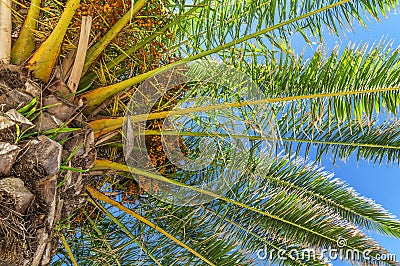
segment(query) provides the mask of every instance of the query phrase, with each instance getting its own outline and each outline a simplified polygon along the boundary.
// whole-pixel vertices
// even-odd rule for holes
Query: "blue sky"
[[[345,163],[341,162],[336,162],[336,166],[332,164],[330,158],[325,158],[322,163],[327,171],[334,172],[336,176],[346,181],[349,185],[353,187],[362,195],[373,199],[398,217],[400,217],[400,170],[399,166],[374,165],[365,161],[356,162],[355,157],[353,157]],[[326,49],[331,50],[335,45],[339,45],[343,48],[350,43],[361,44],[366,43],[373,44],[378,42],[383,38],[389,40],[393,40],[393,46],[396,47],[400,46],[400,15],[395,11],[379,23],[375,21],[371,20],[367,23],[368,30],[359,25],[354,25],[354,33],[350,32],[345,32],[346,37],[339,39],[329,34],[325,34]],[[375,234],[369,234],[379,241],[391,253],[395,254],[398,261],[400,260],[400,240]],[[293,47],[296,53],[304,52],[305,57],[309,57],[317,47],[317,45],[305,48],[305,43],[299,38],[293,39]],[[333,265],[351,265],[349,264],[334,260]]]
[[[381,18],[380,22],[368,17],[365,19],[368,29],[365,28],[357,23],[353,25],[354,32],[344,31],[340,34],[340,38],[325,30],[324,34],[325,48],[331,50],[335,45],[339,45],[341,48],[345,48],[349,43],[362,44],[369,43],[371,45],[378,42],[382,39],[393,40],[394,47],[400,46],[400,4],[396,9],[398,10],[388,14],[387,18]],[[301,53],[305,49],[305,56],[311,56],[313,52],[317,49],[318,45],[317,43],[312,44],[311,47],[307,46],[303,39],[299,35],[295,35],[292,41],[293,48],[297,53]]]

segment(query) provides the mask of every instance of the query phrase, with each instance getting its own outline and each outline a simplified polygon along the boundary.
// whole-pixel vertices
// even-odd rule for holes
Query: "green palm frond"
[[[291,36],[300,35],[308,42],[313,38],[322,44],[325,29],[338,35],[356,23],[366,26],[366,19],[384,17],[396,8],[399,0],[238,0],[153,1],[136,0],[129,11],[123,0],[114,24],[102,29],[105,35],[91,33],[92,43],[86,58],[83,77],[75,100],[79,107],[79,119],[72,123],[84,124],[86,113],[98,119],[88,123],[94,134],[89,136],[92,145],[95,138],[104,137],[104,147],[98,147],[99,156],[114,155],[108,160],[97,159],[93,168],[85,171],[62,164],[61,170],[75,170],[84,174],[93,171],[93,178],[84,180],[97,188],[87,186],[86,205],[58,223],[54,238],[62,240],[52,265],[258,265],[258,251],[297,251],[312,250],[318,256],[310,258],[288,256],[285,260],[276,255],[266,255],[265,260],[276,265],[329,265],[330,261],[323,250],[339,247],[344,252],[370,250],[370,256],[385,255],[388,251],[368,235],[371,231],[400,239],[400,220],[373,200],[361,196],[345,183],[315,164],[302,158],[314,153],[318,163],[325,154],[344,160],[352,156],[377,163],[400,164],[400,122],[398,118],[400,99],[400,49],[393,49],[390,42],[382,41],[372,47],[351,45],[342,51],[337,47],[329,55],[319,50],[309,59],[295,56],[291,48]],[[178,108],[171,110],[160,105],[159,112],[129,113],[129,122],[144,122],[143,132],[136,130],[134,134],[161,135],[158,130],[145,130],[148,123],[182,115],[190,117],[189,122],[180,124],[182,131],[169,133],[181,136],[188,158],[201,156],[204,137],[221,140],[214,157],[200,170],[185,169],[176,165],[167,171],[155,171],[125,165],[119,130],[125,121],[121,114],[129,107],[128,101],[132,91],[145,95],[145,89],[133,88],[147,79],[181,64],[208,57],[217,56],[249,75],[256,83],[236,88],[235,84],[243,85],[241,77],[227,77],[231,84],[209,85],[190,83],[196,89],[187,91],[185,87],[166,103]],[[31,2],[27,18],[13,52],[13,62],[26,62],[26,68],[43,81],[55,80],[61,84],[66,80],[59,80],[59,59],[68,58],[72,43],[70,39],[80,22],[80,17],[75,15],[80,0],[44,2],[42,8],[36,0]],[[192,75],[203,81],[229,74],[226,67],[217,67],[218,71],[205,66],[194,69]],[[206,185],[197,186],[226,176],[234,180],[228,190],[221,193]],[[140,179],[172,186],[171,191],[144,191]],[[352,263],[386,265],[398,265],[391,260],[372,262],[363,257],[343,258]],[[160,19],[147,27],[138,22],[155,8]],[[244,128],[242,135],[228,134],[227,120],[238,122],[235,126]],[[182,108],[175,103],[188,98],[201,98],[192,108]],[[157,56],[143,56],[143,60],[158,61],[149,67],[147,62],[136,62],[152,48]],[[140,156],[124,157],[128,165],[146,157]],[[137,185],[138,192],[127,193],[127,182]],[[135,150],[150,151],[150,147],[137,147],[139,142],[132,141]],[[197,195],[205,196],[209,200],[196,205]],[[204,124],[199,113],[212,116]],[[39,44],[35,38],[40,33],[45,41]],[[232,145],[237,139],[249,141],[244,144]],[[236,160],[234,153],[242,154],[245,160]],[[171,199],[170,203],[161,201],[166,193]],[[220,119],[228,108],[235,111]],[[393,117],[393,121],[381,122],[381,118]],[[67,162],[77,153],[78,148],[67,157]],[[245,97],[255,87],[256,95]],[[185,201],[185,206],[170,204]],[[121,34],[128,37],[118,43]],[[125,96],[113,97],[129,90]],[[65,178],[58,187],[66,186]],[[134,63],[125,65],[129,58]],[[102,116],[109,113],[112,118]]]
[[[164,228],[178,239],[193,248],[210,261],[210,265],[248,265],[248,261],[240,250],[236,250],[234,242],[216,235],[212,228],[206,226],[208,221],[206,216],[200,217],[194,209],[186,208],[184,214],[189,216],[177,217],[182,213],[169,206],[162,206],[158,201],[148,205],[143,202],[145,207],[134,205],[137,212],[145,215],[156,223],[157,227],[146,225],[135,219],[126,213],[108,205],[104,207],[96,203],[97,207],[104,213],[81,229],[83,230],[70,240],[70,244],[75,252],[74,256],[84,265],[91,265],[91,261],[98,265],[102,263],[113,266],[117,259],[125,265],[166,265],[170,264],[189,265],[207,265],[201,258],[196,256],[159,231],[159,228]],[[65,260],[66,256],[60,256],[59,263]],[[183,221],[191,217],[200,219]]]
[[[303,191],[309,196],[314,196],[318,202],[322,202],[332,207],[346,219],[362,227],[400,238],[399,223],[394,216],[388,213],[383,208],[367,199],[358,196],[358,194],[337,179],[333,182],[328,181],[333,176],[301,160],[292,162],[293,157],[297,158],[302,154],[308,155],[309,149],[315,149],[317,159],[321,159],[323,155],[332,153],[340,158],[348,158],[353,152],[357,152],[357,157],[373,160],[398,162],[399,142],[399,130],[398,123],[385,123],[376,125],[368,123],[360,124],[358,120],[350,125],[345,123],[339,126],[328,122],[328,119],[322,119],[323,125],[306,124],[309,116],[296,120],[296,125],[290,124],[291,120],[284,116],[277,122],[280,133],[280,140],[287,154],[292,154],[292,149],[297,150],[296,154],[280,159],[276,158],[272,165],[270,160],[257,159],[264,167],[265,177],[273,188],[287,189],[291,191]],[[181,136],[185,136],[188,149],[195,149],[201,137],[209,137],[210,133],[201,132],[197,134],[199,127],[192,132],[181,132]],[[256,141],[253,148],[257,149],[257,143],[265,139],[261,136],[236,136],[240,138],[250,138]],[[212,172],[210,167],[206,173],[218,175],[219,171]],[[219,134],[219,137],[228,138],[233,136]],[[342,202],[334,202],[338,199],[343,200]],[[262,154],[257,154],[262,158]]]
[[[371,161],[376,164],[400,164],[400,139],[399,122],[397,119],[380,122],[366,119],[359,120],[345,121],[339,124],[336,119],[329,119],[325,109],[320,121],[310,121],[311,114],[297,117],[293,120],[292,113],[288,112],[281,119],[277,121],[281,138],[282,145],[288,154],[295,152],[297,156],[300,154],[305,157],[309,156],[310,151],[315,151],[315,160],[320,162],[325,155],[333,155],[333,163],[337,158],[345,160],[355,153],[357,160],[363,159]]]
[[[115,58],[111,58],[109,62],[105,65],[107,69],[111,69],[117,66],[127,58],[132,58],[132,54],[147,45],[152,41],[158,38],[162,39],[163,43],[168,43],[168,38],[165,37],[167,30],[169,30],[174,26],[179,23],[183,20],[190,19],[195,11],[206,6],[208,4],[208,0],[205,0],[197,5],[193,5],[190,9],[186,11],[183,9],[178,10],[176,16],[172,20],[172,21],[160,29],[157,30],[148,36],[143,36],[143,40],[139,43],[133,46],[127,50],[123,50],[121,54]],[[96,73],[92,72],[82,77],[79,88],[85,88],[89,86],[96,78]],[[123,75],[127,71],[123,68]]]
[[[389,45],[382,42],[378,45],[369,49],[365,46],[358,49],[347,48],[340,55],[338,49],[334,50],[327,58],[322,52],[317,51],[309,61],[303,62],[302,58],[297,59],[283,54],[276,56],[260,52],[248,51],[255,59],[251,61],[242,60],[235,66],[245,73],[249,73],[252,78],[260,84],[260,93],[264,93],[264,98],[257,102],[248,101],[249,105],[269,104],[277,116],[292,112],[291,119],[297,119],[297,116],[309,115],[310,123],[322,120],[321,115],[326,112],[331,115],[327,118],[333,123],[341,124],[345,121],[349,122],[366,117],[372,119],[380,112],[389,112],[396,115],[398,111],[400,74],[399,50],[393,50]],[[149,71],[148,75],[140,75],[135,78],[138,82],[153,75]],[[106,97],[113,94],[113,86],[109,86],[104,92]],[[205,95],[208,88],[200,88],[204,91],[197,91],[201,95]],[[99,92],[96,90],[84,96],[95,96]],[[118,123],[114,129],[122,126],[122,118]],[[155,119],[167,114],[154,114]],[[98,102],[101,97],[90,100],[94,103]],[[259,63],[256,59],[260,59],[263,63]],[[193,113],[199,111],[193,108]],[[238,50],[232,55],[237,55]],[[105,120],[100,124],[105,125]],[[126,81],[119,84],[130,82]]]
[[[268,171],[265,176],[271,188],[281,189],[295,193],[299,193],[331,208],[345,219],[363,228],[385,234],[400,238],[400,234],[399,227],[400,223],[398,219],[389,213],[379,205],[371,200],[361,196],[345,183],[327,172],[322,169],[317,167],[312,163],[308,163],[303,160],[292,161],[287,158],[283,158],[274,162],[272,166],[268,166]]]
[[[308,30],[317,35],[324,23],[330,23],[333,28],[340,20],[335,19],[345,14],[344,22],[350,20],[349,16],[354,16],[361,20],[360,12],[367,11],[376,16],[378,15],[378,10],[383,13],[388,9],[390,10],[397,1],[378,2],[378,5],[371,5],[370,1],[360,1],[355,4],[349,0],[343,1],[317,1],[319,2],[311,1],[306,3],[295,1],[294,5],[288,6],[286,0],[280,5],[275,2],[268,5],[269,11],[265,17],[275,18],[279,17],[278,21],[272,20],[272,23],[259,23],[260,28],[246,33],[241,33],[240,28],[234,31],[241,34],[239,38],[230,38],[226,36],[221,37],[222,42],[218,42],[210,47],[206,47],[202,44],[197,44],[201,47],[200,51],[191,51],[188,56],[176,62],[162,67],[105,87],[94,90],[88,93],[83,94],[81,98],[88,105],[87,110],[90,111],[101,102],[123,90],[135,85],[160,72],[181,63],[188,62],[218,53],[237,46],[245,42],[276,32],[281,32],[283,36],[287,35],[288,30],[284,30],[288,27],[303,28]],[[216,20],[204,20],[214,23],[214,21],[220,19],[218,16],[211,15]],[[218,1],[215,8],[224,7]],[[230,7],[236,7],[235,2],[227,6]],[[190,43],[196,43],[194,39],[190,39]],[[382,8],[371,8],[371,6],[378,6]],[[283,12],[277,15],[275,11]],[[256,10],[258,5],[252,8]],[[200,25],[207,28],[207,25]],[[199,12],[204,12],[204,8]],[[237,24],[237,20],[232,20]],[[232,11],[234,14],[239,12]],[[226,28],[224,24],[222,29]],[[227,14],[231,13],[223,11]],[[204,36],[205,34],[199,35]]]
[[[200,9],[192,19],[182,21],[174,29],[177,34],[176,41],[184,53],[189,55],[195,53],[218,46],[224,43],[228,40],[236,40],[241,37],[274,25],[278,25],[284,22],[330,5],[337,5],[313,16],[299,21],[294,21],[287,25],[280,27],[275,31],[267,34],[266,38],[269,42],[274,43],[280,40],[287,42],[291,35],[296,32],[300,32],[304,37],[312,35],[322,39],[322,32],[324,28],[329,30],[338,35],[342,30],[351,28],[353,23],[358,22],[365,26],[365,13],[377,19],[381,15],[386,16],[389,12],[393,10],[397,1],[311,1],[306,0],[286,1],[280,1],[274,0],[268,1],[254,0],[245,2],[235,1],[224,1],[224,3],[217,1],[210,1],[207,8]],[[194,1],[194,5],[198,4],[201,1]]]
[[[328,57],[318,50],[308,61],[303,62],[303,58],[296,59],[290,56],[282,57],[266,56],[264,60],[266,66],[253,67],[256,77],[260,81],[265,93],[271,97],[283,97],[301,95],[309,95],[325,93],[339,93],[338,97],[327,97],[327,99],[309,99],[309,108],[317,117],[321,112],[320,106],[327,106],[329,113],[341,120],[354,117],[359,118],[364,114],[371,117],[382,109],[397,114],[397,106],[399,102],[399,94],[398,89],[400,81],[399,76],[400,69],[399,58],[399,50],[391,48],[389,43],[383,42],[373,47],[361,46],[355,49],[348,47],[341,54],[337,48]],[[375,89],[388,89],[388,92],[376,93],[368,93],[351,95],[350,92],[360,92]],[[348,95],[340,96],[340,92],[348,92]]]
[[[221,196],[208,191],[186,185],[178,181],[168,179],[136,169],[130,169],[136,174],[160,180],[213,196],[219,200],[212,202],[209,208],[215,212],[217,216],[226,218],[231,223],[240,224],[240,228],[252,228],[252,231],[269,239],[285,239],[298,245],[319,249],[336,246],[339,238],[347,239],[347,243],[342,250],[357,250],[361,252],[365,250],[371,250],[372,255],[387,254],[375,241],[368,237],[352,221],[363,227],[393,235],[397,234],[398,221],[379,206],[369,200],[360,197],[337,180],[331,180],[324,173],[312,166],[299,163],[287,166],[288,160],[284,158],[276,161],[266,169],[260,168],[253,173],[244,173],[240,179],[226,196]],[[96,169],[107,169],[107,167],[122,171],[129,171],[125,165],[98,163]],[[247,250],[258,247],[266,242],[256,237],[253,247],[246,246]],[[321,184],[321,189],[329,194],[319,195],[318,184]],[[305,182],[305,188],[301,190],[296,182]],[[273,178],[259,175],[265,173],[273,175]],[[354,207],[357,213],[349,211],[346,205],[350,208]],[[247,237],[254,238],[253,234],[247,234]],[[285,181],[279,182],[281,177]],[[206,178],[210,178],[209,174]],[[368,214],[371,210],[372,214]]]

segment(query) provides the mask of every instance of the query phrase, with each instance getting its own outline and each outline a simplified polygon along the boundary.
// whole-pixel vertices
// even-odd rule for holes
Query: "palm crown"
[[[8,171],[0,172],[0,203],[8,208],[3,214],[17,223],[16,229],[9,220],[2,221],[0,255],[6,265],[12,261],[25,265],[67,264],[148,265],[251,265],[257,262],[256,254],[260,249],[290,252],[310,249],[318,255],[312,257],[267,255],[266,259],[281,265],[324,265],[328,263],[324,249],[340,247],[343,252],[367,250],[371,256],[378,257],[388,252],[365,233],[370,230],[400,239],[400,221],[376,203],[362,196],[312,162],[304,160],[313,148],[317,163],[327,154],[344,160],[354,153],[358,159],[387,164],[399,163],[399,133],[397,117],[399,74],[398,51],[383,42],[373,47],[350,47],[339,53],[336,49],[329,55],[319,51],[306,61],[293,55],[290,48],[290,34],[298,31],[307,42],[313,36],[322,42],[322,29],[328,29],[337,35],[357,21],[364,25],[364,18],[386,16],[398,1],[347,0],[341,1],[197,1],[185,2],[140,0],[131,3],[120,1],[81,2],[74,0],[65,2],[50,1],[12,2],[3,0],[0,6],[1,61],[0,77],[4,108],[1,143],[3,154],[13,154]],[[241,94],[249,86],[240,86],[235,89],[201,83],[185,83],[172,89],[150,108],[151,115],[128,111],[138,102],[137,94],[146,95],[143,84],[156,77],[211,55],[217,55],[253,80],[258,93],[256,98],[243,99]],[[215,158],[201,171],[189,171],[173,165],[162,148],[161,125],[169,116],[214,111],[220,114],[227,109],[235,109],[234,117],[248,125],[248,135],[230,135],[223,131],[210,132],[195,114],[177,138],[181,151],[188,156],[198,157],[202,139],[211,137],[224,140]],[[156,171],[125,165],[121,142],[130,138],[121,131],[127,111],[128,123],[141,123],[145,146],[133,147],[146,152]],[[236,138],[249,140],[245,150],[249,156],[244,168],[234,169],[235,181],[224,194],[192,184],[218,178],[231,162],[232,148],[227,144]],[[153,197],[159,184],[167,184],[206,196],[211,200],[193,206],[177,205]],[[182,99],[206,97],[210,100],[186,109],[173,109]],[[9,183],[22,187],[15,179],[23,180],[28,201],[22,202],[16,196],[16,189],[7,189]],[[360,256],[345,259],[353,262],[396,265],[392,260],[372,261]],[[395,117],[393,122],[378,122],[381,114]],[[277,143],[273,152],[265,147],[266,142]],[[195,69],[196,76],[207,74],[207,69]],[[28,178],[28,171],[35,171],[34,178]],[[60,160],[50,160],[57,153]],[[11,45],[11,28],[15,36]],[[15,201],[7,200],[7,192]],[[37,162],[26,168],[30,161]]]

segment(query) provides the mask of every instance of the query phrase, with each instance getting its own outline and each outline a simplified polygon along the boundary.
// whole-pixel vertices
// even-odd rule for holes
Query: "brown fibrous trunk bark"
[[[86,201],[84,194],[85,180],[81,171],[60,171],[62,163],[70,168],[85,170],[92,167],[95,159],[94,139],[92,130],[86,125],[78,107],[59,95],[67,88],[63,82],[59,81],[49,85],[44,90],[44,85],[34,81],[30,78],[29,73],[22,68],[10,65],[1,65],[0,70],[0,265],[49,265],[58,247],[58,236],[63,231],[58,230],[58,235],[55,232],[57,222],[69,216]],[[18,110],[32,102],[36,96],[38,99],[37,108],[45,106],[50,107],[37,112],[30,117],[32,121],[23,116]],[[65,126],[79,128],[75,132],[51,133],[48,130]],[[66,162],[71,153],[75,154]]]

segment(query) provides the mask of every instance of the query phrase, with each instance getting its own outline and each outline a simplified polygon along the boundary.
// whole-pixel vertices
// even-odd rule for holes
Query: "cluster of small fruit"
[[[167,139],[162,139],[160,135],[145,135],[145,141],[146,147],[149,158],[154,166],[160,174],[164,174],[168,175],[176,172],[176,166],[171,164],[164,149],[164,147],[170,151],[172,151],[175,149],[180,149],[179,153],[181,153],[186,156],[187,152],[186,146],[184,144],[182,137],[179,137],[179,147],[175,147],[175,143],[169,143]],[[153,107],[151,111],[152,112],[169,111],[173,109],[179,101],[180,95],[187,91],[188,87],[183,85],[178,85],[168,90],[160,100],[160,102]],[[146,126],[148,130],[152,130],[159,131],[167,129],[167,125],[164,125],[164,119],[155,119],[147,121]]]
[[[81,2],[73,19],[73,28],[78,29],[80,28],[82,16],[93,16],[92,29],[92,34],[101,38],[120,18],[131,11],[132,2],[123,0],[103,0],[97,1],[87,0]],[[132,45],[130,37],[136,34],[132,34],[132,31],[140,32],[145,31],[151,32],[163,25],[168,19],[168,14],[163,7],[165,3],[158,3],[154,0],[152,0],[147,2],[145,6],[138,12],[127,27],[119,35],[117,39],[122,40],[118,45],[124,49],[124,43],[122,42],[129,40],[129,45]]]
[[[91,2],[93,1],[82,2],[79,6],[73,23],[73,27],[79,28],[81,24],[81,16],[93,16],[92,28],[92,32],[96,35],[100,35],[102,37],[125,13],[129,11],[131,7],[131,1],[115,0],[106,0],[108,1],[100,0],[102,1]]]
[[[149,35],[153,34],[170,22],[172,18],[168,11],[164,7],[166,4],[166,0],[149,0],[146,4],[132,19],[131,23],[124,28],[115,38],[106,51],[106,62],[111,59],[139,43]],[[93,17],[92,28],[92,38],[101,38],[124,14],[129,13],[132,5],[131,1],[115,0],[101,0],[95,3],[83,1],[79,6],[70,31],[75,32],[80,29],[81,21],[81,16],[90,15]],[[155,69],[165,64],[171,63],[179,60],[175,53],[169,51],[163,40],[173,40],[174,36],[172,29],[168,29],[163,36],[159,37],[137,51],[130,55],[130,57],[120,64],[130,73],[139,74]],[[126,78],[126,73],[121,74]]]
[[[134,38],[130,39],[126,39],[126,34],[120,34],[116,39],[116,43],[118,47],[127,48],[139,42],[145,38],[150,34],[152,34],[166,25],[171,21],[171,16],[163,7],[166,3],[158,3],[154,0],[152,0],[136,15],[131,28],[126,28],[126,33]],[[131,55],[131,57],[124,62],[124,65],[134,68],[135,73],[139,74],[156,69],[163,65],[174,62],[179,60],[175,53],[169,51],[165,43],[161,39],[165,40],[173,40],[175,36],[172,30],[168,29],[165,33],[162,38],[154,40]]]
[[[160,66],[178,61],[180,58],[172,52],[168,52],[167,46],[161,42],[155,40],[146,47],[134,53],[135,54],[131,57],[134,58],[134,64],[136,69],[139,74],[159,68]],[[125,63],[128,65],[132,64],[132,62],[128,61]]]
[[[188,152],[182,137],[179,137],[179,146],[175,148],[175,143],[169,143],[167,139],[162,139],[160,135],[145,135],[145,143],[148,157],[147,158],[159,174],[167,177],[171,174],[176,173],[177,169],[175,165],[170,162],[164,148],[165,146],[170,152],[175,149],[179,149],[177,152],[186,156]],[[113,186],[113,191],[118,193],[121,198],[123,203],[131,203],[137,200],[137,198],[144,194],[145,192],[150,194],[158,192],[162,185],[162,183],[143,176],[137,176],[139,183],[132,179],[123,178],[119,179],[119,183]],[[151,112],[155,112],[172,110],[176,105],[183,94],[188,90],[188,86],[180,85],[168,90],[160,100],[152,109]],[[164,119],[156,119],[147,121],[145,129],[157,131],[165,130]],[[143,164],[147,165],[149,161],[143,161]]]

